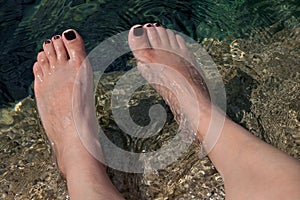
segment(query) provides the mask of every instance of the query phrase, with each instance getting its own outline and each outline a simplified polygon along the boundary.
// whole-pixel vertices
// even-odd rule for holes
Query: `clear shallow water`
[[[89,51],[104,39],[121,31],[129,29],[133,24],[151,21],[159,22],[165,26],[182,32],[202,42],[202,46],[208,51],[220,68],[220,72],[225,82],[228,99],[228,116],[267,142],[288,153],[295,158],[300,159],[300,115],[299,100],[300,96],[299,39],[299,5],[297,1],[166,1],[81,1],[0,1],[3,17],[1,23],[1,64],[0,73],[1,103],[10,102],[28,95],[28,88],[32,81],[31,67],[37,52],[45,39],[68,28],[76,28],[86,40],[87,51]],[[24,100],[20,107],[8,107],[0,111],[0,178],[1,182],[0,199],[65,199],[67,195],[64,181],[51,163],[51,156],[39,122],[34,100],[29,98]],[[208,159],[198,160],[193,148],[177,162],[162,171],[140,175],[128,174],[109,169],[111,177],[121,192],[130,199],[224,199],[224,190],[222,180]],[[158,137],[150,140],[134,140],[123,135],[115,124],[111,116],[109,100],[110,91],[120,73],[107,74],[99,92],[105,95],[97,105],[101,122],[111,139],[123,147],[139,151],[144,144],[151,150],[169,139],[177,128],[168,109],[168,123]],[[133,102],[133,117],[139,118],[140,113],[155,102],[164,103],[147,87],[137,94]],[[117,61],[111,66],[111,70],[127,69],[125,57]],[[204,36],[214,38],[210,40],[203,40]]]
[[[229,36],[235,38],[239,37],[246,38],[258,32],[265,27],[278,23],[277,31],[287,28],[292,28],[299,25],[299,1],[295,0],[283,1],[270,0],[266,1],[251,1],[241,0],[237,1],[221,0],[193,0],[187,1],[179,0],[165,1],[141,0],[117,1],[94,0],[90,1],[83,0],[41,1],[29,0],[4,1],[0,1],[1,16],[1,27],[0,34],[1,38],[0,77],[0,105],[23,98],[29,94],[33,76],[31,70],[36,54],[41,47],[43,41],[55,34],[59,34],[67,28],[77,28],[86,40],[87,51],[89,51],[106,38],[122,31],[128,30],[133,24],[149,22],[159,22],[168,28],[179,31],[199,41],[206,37],[222,39]],[[120,62],[111,67],[116,70],[124,68],[124,62]]]

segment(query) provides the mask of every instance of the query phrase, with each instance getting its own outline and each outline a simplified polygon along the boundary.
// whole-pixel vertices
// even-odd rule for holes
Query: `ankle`
[[[66,178],[67,174],[70,170],[74,170],[76,168],[81,169],[79,168],[84,168],[89,165],[92,164],[94,165],[98,163],[98,162],[88,151],[80,142],[75,142],[72,144],[63,146],[56,154],[57,158],[57,164],[59,169]]]

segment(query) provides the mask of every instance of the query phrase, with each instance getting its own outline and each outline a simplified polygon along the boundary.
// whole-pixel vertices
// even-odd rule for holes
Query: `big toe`
[[[62,37],[69,56],[71,60],[78,61],[82,62],[85,58],[86,56],[83,39],[81,37],[78,32],[72,29],[70,29],[63,32]]]
[[[144,56],[144,52],[145,50],[149,50],[151,47],[147,34],[147,32],[143,26],[139,25],[135,25],[130,29],[128,37],[128,42],[130,47],[134,54],[137,59],[141,59],[142,61],[141,57]]]

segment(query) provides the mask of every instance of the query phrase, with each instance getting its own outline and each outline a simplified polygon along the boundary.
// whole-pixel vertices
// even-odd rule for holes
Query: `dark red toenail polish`
[[[55,40],[60,38],[60,35],[56,35],[52,37],[54,38],[52,39],[56,39]]]
[[[154,26],[159,27],[162,25],[158,23],[155,23]]]
[[[153,25],[151,24],[147,24],[146,27],[153,27]]]
[[[144,31],[142,26],[138,26],[134,28],[133,33],[135,36],[139,36],[143,35]]]
[[[48,44],[52,42],[50,41],[52,40],[48,39],[43,43]]]
[[[64,35],[67,40],[72,40],[76,39],[76,35],[74,31],[72,29],[71,31],[65,32]]]

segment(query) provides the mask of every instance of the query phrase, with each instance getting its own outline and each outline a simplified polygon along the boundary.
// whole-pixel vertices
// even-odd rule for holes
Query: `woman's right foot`
[[[207,91],[199,74],[193,68],[193,57],[187,48],[183,39],[171,31],[156,24],[147,24],[143,26],[137,25],[130,30],[128,40],[131,48],[137,60],[138,69],[146,80],[156,89],[169,105],[179,124],[180,122],[180,116],[182,112],[190,123],[200,123],[197,127],[198,138],[202,141],[207,130],[206,128],[210,121],[211,106],[209,100]],[[260,140],[244,129],[227,118],[226,118],[217,143],[209,154],[211,160],[224,179],[226,198],[233,199],[299,199],[300,195],[299,189],[300,177],[300,166],[298,161]],[[224,114],[217,111],[220,116]],[[195,108],[198,102],[198,109]]]
[[[204,114],[210,107],[208,90],[204,82],[196,68],[196,63],[193,54],[189,51],[183,38],[179,35],[168,29],[166,29],[157,23],[153,24],[149,23],[143,26],[139,25],[136,25],[131,28],[128,38],[129,44],[137,61],[137,67],[143,76],[158,92],[164,99],[170,107],[177,122],[180,124],[182,117],[187,118],[183,120],[190,121],[201,118],[200,114]],[[198,125],[194,124],[190,124],[192,130],[198,129]],[[204,138],[205,133],[203,131],[199,137]]]

